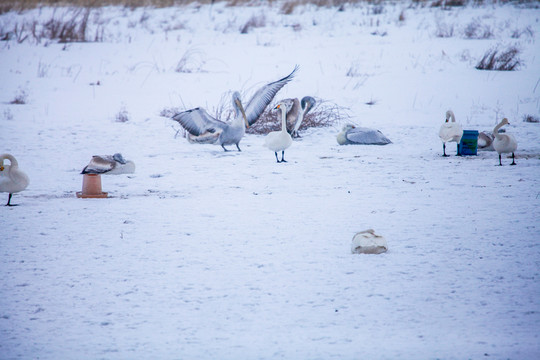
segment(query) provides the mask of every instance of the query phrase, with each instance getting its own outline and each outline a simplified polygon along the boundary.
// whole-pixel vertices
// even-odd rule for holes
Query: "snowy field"
[[[29,187],[11,199],[18,207],[0,207],[0,359],[540,359],[540,124],[523,121],[525,116],[540,117],[540,9],[503,5],[470,6],[449,8],[411,6],[407,1],[382,6],[346,5],[342,10],[300,5],[285,15],[278,1],[268,5],[228,7],[223,4],[157,9],[112,7],[91,9],[86,42],[61,42],[33,37],[30,31],[6,35],[17,24],[40,24],[74,14],[71,8],[47,8],[0,14],[0,30],[6,39],[0,43],[0,153],[12,153],[31,180]],[[223,152],[220,146],[190,144],[178,133],[178,124],[159,114],[165,109],[203,106],[211,112],[236,89],[248,98],[259,86],[287,75],[297,63],[301,70],[276,98],[312,96],[344,107],[350,116],[327,128],[307,129],[284,154],[289,163],[276,164],[273,152],[263,147],[264,135],[247,134],[240,143],[243,152]],[[506,155],[500,168],[496,152],[479,151],[478,156],[456,157],[454,142],[446,150],[452,155],[444,159],[438,131],[449,108],[466,130],[491,130],[505,116],[511,121],[505,129],[519,140],[515,167]],[[93,155],[117,152],[136,163],[136,174],[101,177],[108,199],[79,199],[74,194],[82,189],[81,171]],[[386,146],[338,146],[335,136],[346,122],[381,130],[393,143]],[[494,47],[517,46],[521,65],[517,71],[482,71],[474,68],[483,55]],[[388,239],[389,252],[379,255],[351,255],[350,246],[354,233],[371,228]]]

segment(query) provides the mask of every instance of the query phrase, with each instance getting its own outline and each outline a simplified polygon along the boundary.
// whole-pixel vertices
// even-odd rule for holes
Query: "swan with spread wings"
[[[233,104],[235,115],[234,119],[229,123],[217,119],[208,114],[206,110],[200,107],[178,113],[171,118],[179,123],[189,132],[188,140],[195,143],[216,144],[221,145],[224,151],[229,151],[225,146],[234,144],[240,152],[239,143],[244,135],[246,128],[254,124],[280,89],[293,79],[298,67],[297,65],[290,74],[283,78],[265,85],[256,92],[251,98],[244,109],[239,92],[234,92],[232,96]]]

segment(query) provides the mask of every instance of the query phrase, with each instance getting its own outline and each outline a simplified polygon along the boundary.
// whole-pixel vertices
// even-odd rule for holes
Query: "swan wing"
[[[350,130],[346,133],[346,138],[353,143],[369,145],[383,145],[391,143],[391,141],[379,131],[377,130],[366,128],[361,128],[357,127]]]
[[[216,119],[207,113],[205,109],[201,108],[196,108],[181,112],[171,118],[179,123],[191,134],[197,136],[207,133],[213,133],[217,131],[223,131],[228,126],[226,123]]]
[[[246,117],[250,126],[257,121],[259,117],[263,112],[268,105],[272,101],[274,97],[280,89],[293,79],[294,76],[299,67],[298,68],[298,64],[291,73],[285,77],[281,79],[274,82],[268,84],[259,89],[251,98],[245,108]]]

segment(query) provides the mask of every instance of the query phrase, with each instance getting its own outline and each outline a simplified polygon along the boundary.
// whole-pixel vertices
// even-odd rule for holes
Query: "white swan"
[[[310,96],[306,96],[302,98],[301,103],[297,98],[291,99],[294,102],[287,114],[287,132],[294,138],[299,137],[298,131],[305,117],[309,111],[313,108],[316,103],[315,99]]]
[[[353,144],[362,145],[384,145],[392,143],[389,139],[378,130],[370,129],[369,128],[357,127],[351,124],[346,124],[343,128],[341,132],[336,137],[338,144],[343,145],[349,145]]]
[[[281,131],[277,131],[271,132],[265,137],[265,141],[264,145],[271,150],[275,152],[275,156],[278,163],[287,161],[284,158],[284,152],[292,143],[292,139],[290,135],[287,131],[286,122],[286,115],[287,113],[293,105],[293,99],[286,99],[279,102],[275,108],[281,110],[282,127]],[[277,152],[282,151],[282,158],[283,159],[279,160]]]
[[[120,153],[116,153],[113,155],[94,155],[87,166],[82,170],[81,174],[105,174],[109,175],[124,174],[129,174],[134,173],[135,169],[135,165],[133,161],[126,161]]]
[[[370,254],[379,254],[387,251],[388,249],[387,240],[383,236],[376,234],[373,229],[369,229],[364,231],[359,232],[354,235],[351,246],[351,252],[361,254],[359,253]]]
[[[445,151],[447,141],[448,142],[456,142],[458,147],[458,156],[459,154],[459,144],[463,135],[463,130],[460,124],[455,122],[455,118],[454,114],[452,110],[448,110],[446,113],[446,119],[444,123],[440,126],[439,136],[443,143],[443,156],[448,156]],[[451,122],[448,121],[451,119]]]
[[[10,203],[13,193],[19,192],[27,188],[29,183],[29,179],[27,175],[18,168],[18,163],[16,159],[11,155],[6,153],[1,155],[0,156],[0,192],[5,192],[9,193],[8,201],[6,206],[15,206]],[[4,164],[4,160],[9,160],[11,165]]]
[[[516,151],[517,147],[517,142],[514,136],[510,134],[502,134],[498,132],[501,127],[510,123],[507,118],[503,118],[503,120],[494,128],[493,132],[494,138],[493,142],[493,146],[495,150],[499,155],[499,165],[502,166],[501,157],[501,153],[512,153],[512,163],[509,165],[516,165],[514,152]]]

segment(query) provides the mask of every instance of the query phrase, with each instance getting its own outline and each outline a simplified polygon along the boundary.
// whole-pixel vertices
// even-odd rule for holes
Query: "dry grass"
[[[115,115],[115,121],[117,122],[124,123],[129,121],[129,114],[127,110],[123,105],[119,112]]]
[[[496,48],[488,50],[481,59],[476,66],[476,69],[483,70],[508,71],[513,71],[518,69],[521,64],[519,57],[520,50],[514,46],[511,46],[505,50],[500,50]]]
[[[249,33],[252,29],[257,28],[261,28],[266,26],[266,17],[262,14],[257,16],[253,15],[240,29],[240,34],[245,34]]]
[[[28,95],[25,90],[19,89],[15,96],[9,103],[10,104],[22,105],[27,103],[28,99]]]
[[[248,6],[261,3],[256,0],[146,0],[0,0],[0,14],[10,11],[18,11],[45,6],[71,6],[92,8],[96,8],[106,6],[123,6],[127,8],[152,7],[159,8],[192,4],[201,5],[220,2],[225,3],[229,6]],[[372,13],[376,14],[384,12],[385,0],[286,0],[281,3],[281,12],[284,14],[291,14],[297,6],[306,5],[314,5],[320,7],[335,7],[344,12],[346,5],[359,4],[367,4],[373,6]],[[447,7],[464,6],[469,4],[476,5],[484,4],[484,0],[413,0],[413,3],[420,6],[442,7],[449,8]],[[276,0],[268,0],[272,4]],[[505,0],[502,2],[508,2],[511,0]]]
[[[80,8],[69,8],[57,11],[55,10],[49,19],[40,21],[36,20],[24,21],[20,23],[16,23],[12,28],[0,27],[0,39],[5,40],[13,40],[20,43],[30,40],[40,43],[45,40],[53,40],[62,43],[96,41],[94,42],[103,41],[103,35],[104,31],[102,26],[98,25],[95,34],[89,34],[89,21],[91,13],[95,9],[78,7]]]
[[[540,123],[540,117],[534,115],[528,114],[524,115],[523,116],[523,120],[524,122],[533,123]]]

